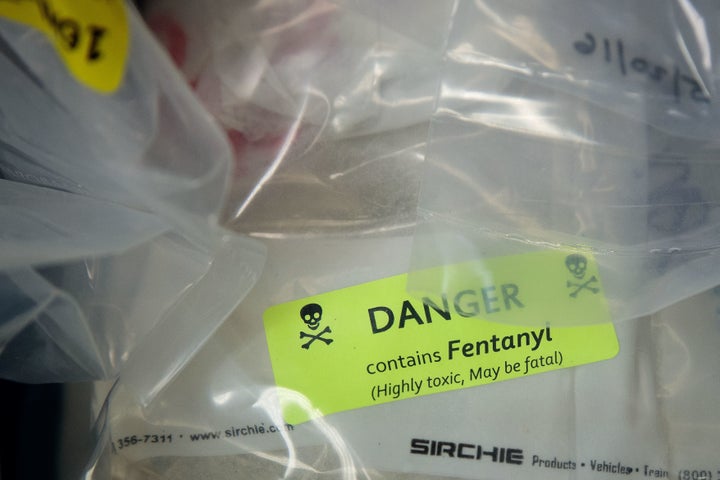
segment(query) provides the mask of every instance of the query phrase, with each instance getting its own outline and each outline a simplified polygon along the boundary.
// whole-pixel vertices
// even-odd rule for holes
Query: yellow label
[[[400,275],[271,307],[265,312],[264,322],[271,360],[285,420],[294,425],[319,416],[366,406],[496,382],[612,358],[619,348],[594,261],[587,255],[572,257],[560,252],[542,252],[487,260],[482,263],[482,275],[478,276],[478,263],[442,267],[445,275],[450,267],[456,273],[443,294],[432,297],[414,298],[406,290],[407,275]],[[553,327],[558,316],[592,317],[594,325]],[[583,271],[568,269],[575,259]],[[523,326],[513,325],[519,317],[523,317]],[[432,269],[423,274],[433,275]]]
[[[83,84],[101,93],[111,93],[117,89],[123,78],[128,49],[128,28],[124,0],[0,0],[0,16],[35,28],[45,34],[56,49],[72,75]]]

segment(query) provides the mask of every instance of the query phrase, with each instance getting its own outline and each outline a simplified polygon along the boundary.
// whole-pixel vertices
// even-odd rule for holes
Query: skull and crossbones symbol
[[[601,289],[591,286],[599,281],[597,279],[594,275],[589,278],[590,279],[584,280],[587,268],[587,260],[583,255],[577,254],[571,254],[566,257],[565,264],[568,270],[578,281],[574,281],[568,280],[566,283],[567,288],[574,288],[574,290],[568,295],[573,298],[576,298],[581,291],[587,290],[594,294],[598,293]]]
[[[314,302],[301,307],[300,314],[302,320],[310,330],[314,331],[319,328],[319,324],[322,319],[322,307]],[[321,341],[328,345],[332,343],[334,339],[322,337],[326,334],[332,333],[330,327],[325,327],[323,330],[316,334],[300,331],[300,339],[306,338],[310,339],[302,345],[302,348],[309,349],[311,344],[317,340]]]

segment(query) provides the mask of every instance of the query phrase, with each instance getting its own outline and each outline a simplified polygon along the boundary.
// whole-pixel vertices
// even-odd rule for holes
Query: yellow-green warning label
[[[265,312],[264,321],[271,360],[285,420],[294,425],[322,415],[408,398],[481,385],[608,359],[616,355],[619,349],[595,263],[589,255],[550,251],[485,260],[481,263],[457,264],[443,294],[415,298],[406,291],[407,275],[400,275],[271,307]],[[582,326],[567,327],[567,318],[581,318]],[[423,275],[432,275],[434,270],[426,270]]]
[[[123,76],[128,52],[128,28],[124,0],[0,0],[0,16],[32,27],[44,33],[55,48],[73,76],[83,84],[101,93],[110,93],[116,90],[120,84]]]

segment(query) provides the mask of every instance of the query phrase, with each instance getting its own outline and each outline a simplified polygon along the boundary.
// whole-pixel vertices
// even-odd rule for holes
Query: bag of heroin
[[[420,129],[426,132],[439,79],[444,39],[451,12],[452,1],[369,1],[323,0],[244,2],[225,0],[186,2],[158,0],[147,3],[147,22],[172,56],[204,105],[227,131],[234,148],[236,168],[231,194],[225,209],[228,227],[258,236],[284,235],[291,231],[358,235],[397,223],[398,209],[406,208],[402,215],[412,217],[417,188],[412,174],[423,157],[417,151],[426,138],[415,133]],[[406,148],[404,156],[390,154]]]

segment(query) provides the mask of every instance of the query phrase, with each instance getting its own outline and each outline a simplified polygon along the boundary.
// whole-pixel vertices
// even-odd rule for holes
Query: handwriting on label
[[[637,76],[639,78],[646,78],[665,88],[670,89],[675,100],[679,101],[684,98],[688,98],[697,103],[710,103],[710,97],[707,90],[701,83],[691,76],[681,71],[677,65],[663,65],[658,62],[653,61],[641,55],[634,55],[625,45],[622,39],[597,38],[593,33],[587,32],[583,38],[574,42],[573,46],[576,52],[585,56],[601,56],[608,65],[615,65],[623,77]]]

